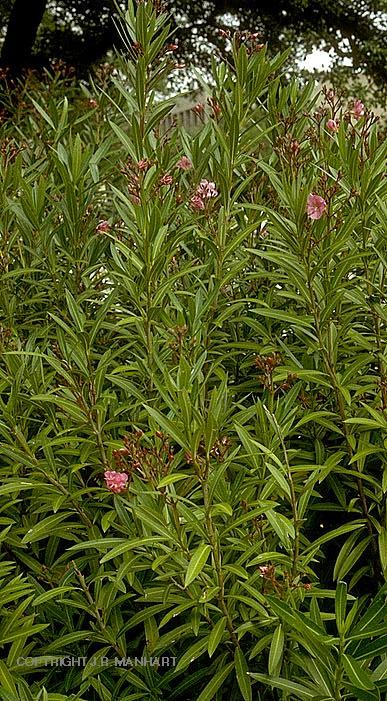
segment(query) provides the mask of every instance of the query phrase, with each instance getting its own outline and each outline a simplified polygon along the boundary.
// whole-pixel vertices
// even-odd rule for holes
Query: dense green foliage
[[[212,63],[214,83],[202,128],[194,134],[162,124],[174,101],[156,102],[155,93],[170,69],[163,47],[169,41],[167,21],[148,2],[126,12],[126,33],[139,47],[123,65],[120,77],[99,75],[100,90],[72,101],[72,86],[60,74],[35,91],[31,83],[15,121],[1,126],[0,393],[0,578],[0,699],[7,701],[122,700],[206,701],[384,699],[387,688],[387,619],[386,426],[387,399],[385,270],[386,262],[386,144],[379,136],[375,117],[359,105],[342,105],[332,92],[320,103],[312,85],[302,89],[280,78],[287,54],[270,58],[254,38],[234,39],[231,63]],[[115,659],[176,657],[176,666],[117,665]],[[127,476],[128,489],[114,493],[105,479],[107,471]],[[51,666],[65,656],[88,658],[87,666]],[[107,657],[106,665],[92,664],[96,657]]]

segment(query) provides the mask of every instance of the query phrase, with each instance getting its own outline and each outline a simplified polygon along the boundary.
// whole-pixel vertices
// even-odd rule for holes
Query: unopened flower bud
[[[146,171],[148,170],[150,166],[150,162],[146,159],[142,159],[138,162],[137,166],[140,171]]]
[[[160,184],[163,185],[168,185],[172,184],[173,180],[172,176],[168,174],[165,174],[160,180]]]
[[[97,224],[96,231],[98,233],[105,233],[109,232],[111,227],[108,221],[106,220],[102,220]]]
[[[339,124],[338,120],[330,119],[329,119],[326,124],[327,128],[328,129],[333,132],[337,132],[339,128]]]

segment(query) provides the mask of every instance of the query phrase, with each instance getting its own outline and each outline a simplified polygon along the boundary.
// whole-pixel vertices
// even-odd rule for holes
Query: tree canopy
[[[362,73],[370,77],[379,88],[387,86],[387,16],[385,0],[278,0],[274,3],[270,0],[196,0],[188,3],[184,0],[168,0],[165,6],[172,16],[177,46],[176,55],[179,61],[193,61],[204,68],[215,50],[224,46],[226,38],[218,29],[236,28],[260,33],[263,42],[268,43],[270,51],[275,52],[293,46],[292,57],[294,62],[315,47],[333,50],[334,67],[342,73],[349,64],[352,74]],[[0,62],[14,69],[29,65],[44,65],[54,57],[70,63],[80,71],[87,69],[91,64],[100,59],[115,45],[119,47],[119,40],[114,22],[117,12],[115,0],[34,0],[0,0],[1,31],[4,38]]]

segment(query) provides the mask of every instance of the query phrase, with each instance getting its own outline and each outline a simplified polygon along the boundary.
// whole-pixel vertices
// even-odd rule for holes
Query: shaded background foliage
[[[239,25],[240,29],[260,32],[272,55],[289,46],[293,48],[288,65],[296,69],[296,61],[317,46],[334,50],[335,59],[332,77],[336,77],[337,85],[357,73],[370,77],[379,89],[378,98],[381,104],[385,98],[384,92],[387,81],[387,14],[384,0],[357,0],[333,2],[326,0],[281,0],[275,3],[266,0],[259,2],[223,0],[186,3],[182,0],[170,0],[166,5],[172,16],[172,23],[178,43],[177,58],[209,69],[211,52],[224,46],[224,40],[219,34],[219,28]],[[47,65],[52,58],[59,58],[75,66],[79,73],[84,73],[93,62],[103,59],[107,51],[115,45],[122,50],[113,21],[117,14],[114,0],[38,0],[32,4],[29,0],[0,0],[0,14],[3,33],[6,37],[1,60],[15,69],[28,65]],[[343,59],[349,59],[352,66],[346,67]]]

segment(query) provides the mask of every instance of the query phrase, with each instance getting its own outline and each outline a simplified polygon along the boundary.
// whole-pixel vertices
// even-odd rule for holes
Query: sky
[[[315,49],[312,53],[308,55],[305,59],[299,63],[300,68],[310,70],[312,71],[316,69],[319,70],[328,70],[331,66],[332,60],[334,53],[332,49],[328,52],[320,49]],[[344,59],[343,62],[344,65],[351,65],[350,59]]]

